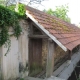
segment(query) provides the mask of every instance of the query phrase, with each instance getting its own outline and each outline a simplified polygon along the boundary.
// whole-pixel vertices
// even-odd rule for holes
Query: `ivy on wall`
[[[24,4],[20,4],[19,2],[18,7],[18,11],[15,13],[19,19],[23,18],[24,20],[26,18],[25,11],[26,13],[25,5]],[[13,11],[15,11],[16,5],[9,5],[11,6],[7,6],[7,8]]]
[[[0,5],[0,47],[5,44],[6,44],[8,48],[7,53],[9,51],[10,45],[10,37],[9,30],[11,26],[13,30],[13,34],[18,40],[18,38],[22,31],[20,26],[19,23],[19,16],[17,15],[20,15],[15,12],[5,7]],[[7,54],[6,52],[5,56]]]

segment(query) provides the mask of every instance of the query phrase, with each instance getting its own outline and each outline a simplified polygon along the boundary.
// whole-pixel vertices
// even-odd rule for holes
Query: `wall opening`
[[[76,66],[76,67],[72,73],[68,80],[80,80],[80,60],[77,65]]]

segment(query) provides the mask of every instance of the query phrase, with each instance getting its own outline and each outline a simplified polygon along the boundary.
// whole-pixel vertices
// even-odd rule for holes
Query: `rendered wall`
[[[7,49],[4,44],[2,48],[2,52],[1,55],[2,53],[1,59],[2,57],[2,65],[1,63],[2,69],[2,77],[3,79],[1,80],[7,80],[14,79],[19,76],[19,69],[18,71],[19,66],[19,62],[18,53],[19,55],[18,46],[18,41],[14,36],[10,38],[11,42],[11,45],[10,50],[6,56],[5,55],[5,54],[7,50]]]
[[[21,19],[20,24],[22,28],[22,32],[21,36],[20,36],[18,41],[19,47],[19,68],[20,76],[24,77],[28,75],[28,26],[29,28],[27,21],[23,20],[22,21]]]
[[[28,31],[26,30],[28,30],[27,26],[28,26],[27,22],[23,20],[22,21],[21,19],[20,24],[22,28],[22,32],[23,31],[21,35],[18,40],[13,36],[12,35],[10,39],[11,41],[11,45],[10,50],[6,56],[5,55],[5,54],[7,50],[7,49],[4,44],[0,49],[0,58],[1,56],[0,61],[0,70],[1,78],[3,79],[0,79],[1,80],[17,80],[15,79],[19,77],[23,77],[27,76],[28,72],[27,70],[28,62]],[[10,29],[9,33],[12,33],[12,29]]]

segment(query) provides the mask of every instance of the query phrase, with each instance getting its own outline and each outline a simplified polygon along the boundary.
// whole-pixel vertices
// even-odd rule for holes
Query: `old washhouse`
[[[45,51],[42,51],[40,47],[40,50],[38,47],[38,49],[43,52],[41,52],[42,56],[44,54],[48,54],[46,56],[45,62],[44,62],[46,65],[46,77],[48,77],[53,76],[58,77],[62,79],[68,79],[71,74],[76,66],[77,62],[78,63],[80,59],[80,53],[79,55],[80,49],[80,29],[74,25],[64,21],[60,19],[55,17],[56,16],[51,16],[43,12],[36,9],[32,8],[28,6],[26,8],[26,14],[30,23],[29,24],[33,23],[35,26],[32,27],[34,28],[38,28],[33,32],[37,32],[37,33],[37,34],[32,34],[31,36],[32,38],[36,38],[40,40],[44,39],[46,42],[46,47]],[[42,62],[43,62],[40,56],[39,56]],[[41,33],[44,35],[38,34],[39,33]],[[31,28],[29,29],[31,30],[33,29]],[[41,44],[44,44],[42,43],[38,42]],[[44,56],[41,57],[44,58]],[[37,45],[40,46],[42,45]],[[30,27],[32,26],[28,26]],[[30,31],[32,32],[34,31]],[[35,52],[34,54],[36,54]],[[42,47],[43,50],[45,49],[43,49]]]
[[[23,77],[30,76],[27,78],[31,77],[36,77],[33,79],[36,80],[38,77],[39,79],[41,78],[40,75],[43,74],[45,74],[44,75],[41,80],[67,80],[71,75],[76,66],[76,65],[80,60],[80,29],[74,25],[64,21],[54,16],[49,15],[43,12],[36,9],[32,8],[28,6],[26,6],[26,20],[20,20],[20,24],[22,28],[22,33],[18,40],[13,36],[11,36],[11,49],[9,53],[5,57],[4,55],[7,49],[3,46],[0,49],[1,58],[0,59],[0,66],[1,64],[0,71],[0,75],[1,73],[0,79],[3,80],[15,80],[19,77]],[[12,30],[8,31],[11,33],[12,33]],[[31,79],[33,78],[29,78]]]

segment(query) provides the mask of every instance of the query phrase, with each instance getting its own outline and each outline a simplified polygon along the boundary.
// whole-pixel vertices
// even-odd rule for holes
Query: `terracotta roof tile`
[[[76,47],[76,46],[80,44],[80,39],[78,40],[77,40],[65,45],[69,50],[71,50]]]
[[[52,34],[58,39],[63,37],[59,34]]]
[[[67,37],[69,38],[62,38],[58,40],[62,42],[65,41],[66,41],[65,44],[63,43],[65,45],[70,43],[75,42],[75,41],[80,39],[80,37],[74,37],[76,38],[72,37]]]
[[[34,17],[34,19],[36,19],[40,25],[42,25],[48,32],[49,30],[49,33],[56,37],[56,39],[62,43],[67,49],[71,50],[76,47],[76,46],[80,44],[80,29],[74,25],[60,19],[54,16],[48,15],[48,14],[38,10],[30,7],[28,5],[27,7],[27,11],[30,15]]]

